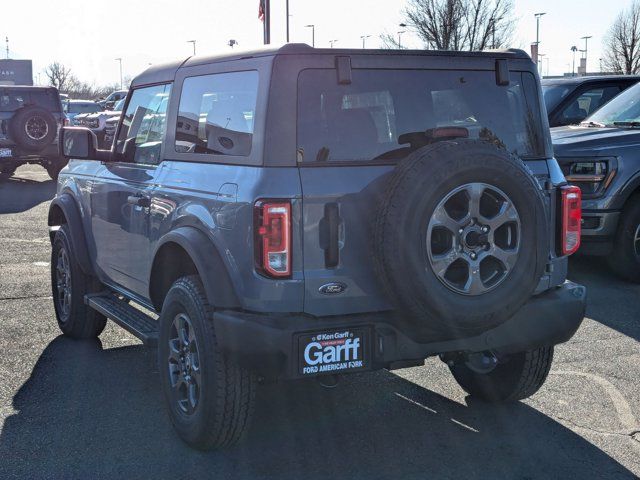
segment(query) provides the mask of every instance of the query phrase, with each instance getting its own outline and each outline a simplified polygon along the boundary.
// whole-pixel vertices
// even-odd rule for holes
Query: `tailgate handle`
[[[320,223],[320,244],[325,253],[325,268],[333,268],[339,265],[339,233],[340,221],[338,203],[329,203],[325,204],[324,215]]]

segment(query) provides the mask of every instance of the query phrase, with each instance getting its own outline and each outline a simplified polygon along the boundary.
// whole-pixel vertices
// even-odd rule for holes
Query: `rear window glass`
[[[304,162],[356,162],[397,160],[432,141],[434,130],[457,126],[456,132],[466,132],[469,138],[482,138],[490,141],[521,157],[544,157],[541,117],[534,78],[530,73],[512,72],[510,85],[505,87],[496,85],[495,71],[364,70],[353,70],[351,85],[338,85],[335,70],[322,70],[310,69],[301,72],[298,82],[298,159]]]
[[[47,90],[45,91],[33,91],[29,92],[30,98],[31,103],[46,109],[50,111],[54,111],[56,112],[60,111],[61,105],[58,95],[52,90]]]
[[[183,84],[177,121],[175,150],[184,153],[248,156],[251,152],[254,128],[254,123],[258,86],[258,71],[246,71],[216,74],[186,78]]]

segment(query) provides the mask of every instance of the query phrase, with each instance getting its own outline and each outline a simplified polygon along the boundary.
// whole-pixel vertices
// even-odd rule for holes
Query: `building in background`
[[[31,60],[0,59],[0,85],[33,85],[33,69]]]

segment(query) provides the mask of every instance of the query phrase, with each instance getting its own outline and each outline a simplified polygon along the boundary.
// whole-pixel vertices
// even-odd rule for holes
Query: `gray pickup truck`
[[[331,385],[343,374],[423,365],[425,358],[439,355],[468,394],[491,401],[514,401],[533,395],[547,378],[556,344],[569,340],[581,323],[585,308],[586,288],[566,281],[567,257],[580,246],[580,189],[567,185],[553,155],[535,66],[523,51],[481,53],[318,49],[291,43],[281,48],[213,57],[196,57],[150,68],[133,80],[111,151],[98,150],[94,133],[85,128],[63,128],[60,148],[70,164],[60,175],[57,194],[50,206],[53,299],[60,329],[74,339],[99,336],[108,317],[157,349],[162,387],[171,421],[184,441],[203,450],[237,443],[249,424],[257,383],[312,378]]]

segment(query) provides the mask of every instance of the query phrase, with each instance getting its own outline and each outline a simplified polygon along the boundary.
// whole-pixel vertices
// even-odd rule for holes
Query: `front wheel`
[[[501,358],[497,358],[489,352],[477,353],[461,356],[449,363],[449,367],[455,379],[462,388],[472,396],[491,402],[511,402],[521,400],[529,397],[536,393],[543,385],[549,373],[553,358],[554,347],[543,347],[538,349],[514,354]]]
[[[161,384],[170,418],[179,436],[189,445],[202,450],[225,447],[237,443],[247,429],[252,415],[256,385],[256,379],[253,374],[243,369],[221,352],[217,343],[211,307],[208,303],[201,281],[197,276],[188,276],[177,280],[172,286],[165,299],[159,321],[160,325],[158,356]]]
[[[59,327],[64,334],[73,338],[80,339],[97,338],[104,329],[106,324],[106,317],[84,304],[84,296],[89,293],[94,293],[100,291],[100,283],[96,278],[84,273],[78,263],[70,240],[71,236],[69,227],[65,223],[56,233],[52,247],[51,262],[51,282],[54,307]]]
[[[615,236],[613,253],[608,258],[608,262],[613,271],[623,278],[631,282],[640,283],[640,195],[636,195],[629,199],[622,213]]]

